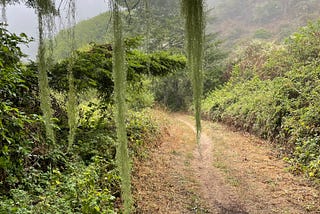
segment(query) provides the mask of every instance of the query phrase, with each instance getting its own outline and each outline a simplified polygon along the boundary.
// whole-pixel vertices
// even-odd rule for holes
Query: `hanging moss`
[[[151,17],[150,4],[150,0],[144,0],[145,14],[146,25],[145,36],[145,49],[147,54],[151,53],[150,52],[150,46],[149,48],[150,40],[150,31]],[[150,58],[148,58],[147,66],[148,68],[148,73],[150,76]]]
[[[74,60],[75,55],[73,54],[75,50],[75,23],[76,25],[75,17],[76,9],[75,0],[70,0],[68,10],[68,22],[69,28],[68,32],[69,36],[70,49],[71,57],[69,57],[69,61],[67,71],[68,69],[68,80],[69,84],[68,99],[67,105],[68,123],[69,127],[68,144],[68,151],[70,150],[74,141],[77,126],[78,120],[78,115],[77,96],[75,88],[75,82],[73,73],[73,69],[75,58]]]
[[[116,0],[113,3],[113,32],[114,36],[113,59],[113,67],[114,89],[115,110],[117,133],[118,140],[116,157],[121,179],[121,190],[122,198],[124,205],[124,213],[130,213],[132,208],[131,181],[130,175],[131,173],[131,167],[128,152],[126,127],[125,123],[126,113],[126,77],[125,54],[124,40],[123,38],[122,25],[121,14]]]
[[[2,15],[1,13],[2,17],[2,22],[7,23],[6,12],[6,0],[1,0],[0,5],[1,3],[2,11]]]
[[[38,64],[39,74],[38,78],[39,86],[40,106],[43,114],[43,118],[45,123],[46,133],[46,137],[54,143],[55,141],[55,137],[53,129],[53,126],[51,118],[52,118],[53,112],[51,105],[50,92],[47,73],[47,68],[48,70],[46,59],[46,47],[44,41],[44,26],[43,15],[41,11],[42,10],[38,10],[38,23],[39,37],[38,58]]]
[[[200,144],[201,128],[201,102],[203,87],[203,76],[202,71],[203,55],[204,33],[204,26],[205,28],[204,19],[204,9],[203,0],[182,0],[182,12],[185,18],[185,27],[187,44],[187,48],[188,64],[189,74],[191,78],[193,87],[193,98],[195,114],[197,133],[197,143]]]
[[[32,7],[32,8],[36,8],[37,12],[42,14],[42,16],[46,16],[47,18],[51,16],[52,17],[54,16],[52,15],[57,15],[57,10],[55,8],[54,0],[37,0],[29,1],[31,0],[27,1],[26,0],[26,5]]]

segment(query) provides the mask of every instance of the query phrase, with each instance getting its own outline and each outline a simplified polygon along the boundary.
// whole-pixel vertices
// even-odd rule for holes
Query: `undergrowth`
[[[53,122],[56,142],[46,141],[45,134],[44,118],[40,116],[39,90],[37,78],[37,63],[23,64],[20,59],[24,56],[18,45],[30,41],[24,34],[18,35],[8,32],[4,26],[0,25],[0,31],[2,42],[0,46],[0,98],[0,213],[85,213],[89,214],[100,213],[114,213],[121,212],[120,191],[120,177],[115,163],[116,141],[114,114],[112,104],[98,98],[96,89],[86,90],[86,94],[78,92],[80,104],[79,121],[76,128],[74,143],[70,146],[68,142],[68,126],[66,100],[66,91],[50,91],[54,116]],[[130,156],[134,158],[143,158],[146,154],[146,147],[152,144],[159,135],[159,127],[146,106],[150,105],[150,95],[141,90],[139,95],[144,98],[138,99],[139,107],[135,111],[131,110],[125,118]],[[132,99],[129,104],[134,105],[136,100]],[[138,91],[133,95],[138,96]]]
[[[205,114],[216,121],[221,121],[255,134],[261,137],[275,142],[282,147],[286,148],[287,160],[291,165],[290,169],[297,173],[303,173],[312,178],[320,178],[320,76],[319,52],[320,42],[318,35],[320,30],[320,21],[310,24],[288,38],[284,44],[280,45],[254,42],[250,45],[239,55],[239,59],[233,68],[229,82],[218,90],[212,92],[204,101]]]

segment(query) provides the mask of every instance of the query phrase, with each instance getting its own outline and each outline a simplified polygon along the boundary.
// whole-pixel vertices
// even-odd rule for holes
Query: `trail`
[[[166,118],[167,127],[164,131],[164,135],[158,148],[153,148],[146,160],[139,162],[135,168],[133,178],[135,190],[136,208],[136,213],[226,213],[234,214],[257,213],[267,214],[276,213],[320,213],[320,197],[319,189],[313,186],[301,176],[295,176],[285,170],[287,166],[277,155],[269,144],[250,135],[233,131],[219,123],[203,122],[203,129],[200,148],[195,144],[195,130],[193,118],[187,115],[177,114],[166,115],[165,113],[157,112],[158,118]]]

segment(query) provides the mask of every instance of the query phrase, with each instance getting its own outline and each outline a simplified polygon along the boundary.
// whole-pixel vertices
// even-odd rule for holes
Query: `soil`
[[[257,213],[261,214],[282,213],[294,214],[299,213],[320,213],[320,188],[301,176],[295,176],[286,170],[288,166],[279,156],[269,142],[263,141],[248,134],[234,131],[223,125],[215,123],[204,121],[200,145],[196,145],[194,122],[192,117],[182,114],[169,114],[159,111],[155,113],[165,124],[162,138],[158,147],[150,149],[149,154],[143,161],[136,161],[133,173],[133,182],[136,213],[227,213],[234,214]]]

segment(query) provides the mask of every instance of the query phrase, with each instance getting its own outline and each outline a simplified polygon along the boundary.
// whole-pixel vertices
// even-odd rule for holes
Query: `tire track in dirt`
[[[194,151],[194,159],[192,166],[195,175],[201,187],[200,197],[210,204],[206,205],[211,208],[211,213],[260,213],[293,213],[309,213],[320,214],[320,206],[319,189],[313,186],[301,176],[294,176],[290,173],[285,171],[286,165],[281,159],[277,158],[269,144],[250,135],[232,131],[225,126],[208,122],[203,122],[204,126],[201,138],[200,153],[198,149]],[[195,129],[193,119],[185,115],[179,115],[178,119],[187,125],[195,134]],[[209,137],[206,133],[210,133]]]
[[[192,117],[181,114],[167,114],[160,111],[156,112],[158,118],[165,119],[166,128],[159,147],[151,149],[148,159],[136,163],[133,178],[134,193],[136,202],[136,213],[194,213],[235,214],[278,214],[302,214],[307,213],[320,214],[319,189],[300,176],[295,176],[285,170],[286,164],[278,158],[269,144],[250,135],[232,131],[228,127],[218,124],[204,121],[200,147],[196,146],[194,121]]]
[[[214,160],[213,155],[213,144],[211,139],[203,132],[201,134],[200,144],[197,149],[193,151],[194,158],[192,162],[192,167],[197,180],[200,184],[201,188],[200,187],[201,192],[200,193],[201,197],[207,204],[207,206],[211,208],[211,212],[220,213],[230,213],[245,214],[247,213],[244,209],[241,201],[234,192],[234,191],[224,180],[224,176],[212,164]],[[195,135],[196,130],[193,124],[189,121],[185,119],[185,116],[179,116],[179,121],[187,125],[193,132]]]

